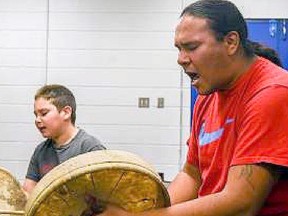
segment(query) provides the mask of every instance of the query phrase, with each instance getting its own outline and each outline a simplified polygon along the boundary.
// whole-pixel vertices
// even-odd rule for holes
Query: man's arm
[[[198,194],[198,192],[201,182],[201,178],[199,170],[194,166],[186,162],[182,170],[170,184],[168,188],[168,192],[170,197],[171,205],[182,202],[190,200],[197,198]]]
[[[239,165],[231,167],[229,171],[227,183],[225,187],[221,192],[205,196],[192,200],[176,204],[168,208],[159,209],[136,214],[128,213],[115,207],[110,207],[102,214],[99,216],[135,216],[133,215],[142,216],[216,216],[254,216],[260,209],[272,188],[279,178],[269,167],[260,165]],[[185,186],[189,189],[189,184]]]

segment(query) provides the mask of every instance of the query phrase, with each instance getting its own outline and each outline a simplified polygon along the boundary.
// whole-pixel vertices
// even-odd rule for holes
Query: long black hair
[[[217,40],[222,41],[227,34],[232,31],[238,32],[240,39],[240,43],[242,46],[246,55],[251,57],[253,54],[253,50],[250,45],[247,41],[248,36],[248,32],[247,25],[242,14],[238,9],[232,2],[224,0],[199,0],[187,6],[181,13],[180,17],[187,15],[194,16],[207,19],[209,25],[211,29],[215,34]]]

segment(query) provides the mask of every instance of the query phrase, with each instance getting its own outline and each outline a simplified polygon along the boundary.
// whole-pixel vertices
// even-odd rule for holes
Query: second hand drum
[[[26,203],[26,196],[23,190],[22,189],[20,184],[16,179],[10,172],[5,169],[0,167],[0,216],[11,216],[24,215],[24,207]]]

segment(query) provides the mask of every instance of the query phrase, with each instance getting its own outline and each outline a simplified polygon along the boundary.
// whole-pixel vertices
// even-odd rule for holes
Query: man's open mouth
[[[190,76],[192,82],[193,82],[199,79],[200,76],[196,73],[191,73]]]

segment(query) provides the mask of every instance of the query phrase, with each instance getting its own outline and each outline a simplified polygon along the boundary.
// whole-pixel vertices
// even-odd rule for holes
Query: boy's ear
[[[72,108],[69,106],[65,106],[65,107],[61,109],[60,114],[65,120],[70,119],[71,119],[72,112]]]

